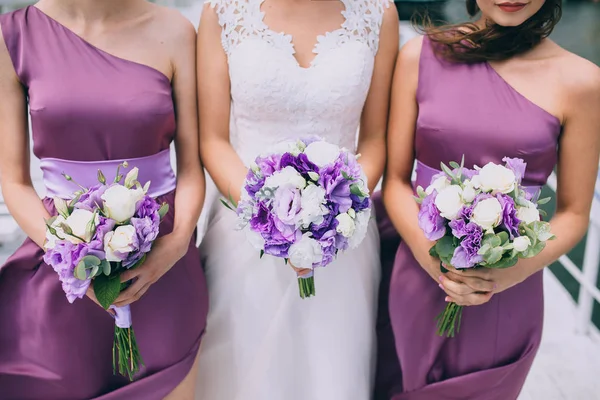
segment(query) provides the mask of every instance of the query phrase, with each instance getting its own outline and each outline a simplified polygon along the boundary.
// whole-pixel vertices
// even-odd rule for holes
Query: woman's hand
[[[445,276],[441,278],[442,286],[452,301],[462,305],[474,305],[483,304],[478,301],[488,302],[492,294],[500,293],[522,282],[531,275],[527,269],[522,266],[520,261],[516,266],[503,269],[477,268],[471,269],[457,270],[451,266],[443,265],[449,272],[447,273],[449,280]],[[469,291],[469,289],[479,293],[490,294],[486,301],[484,297],[463,299],[464,293]],[[460,301],[472,302],[474,304],[461,304]],[[459,302],[455,301],[457,297]],[[455,282],[459,282],[458,286]]]
[[[157,281],[167,272],[185,255],[189,244],[189,239],[185,239],[179,236],[170,234],[158,239],[157,239],[151,251],[142,265],[134,269],[128,270],[121,274],[121,282],[126,282],[130,280],[135,279],[132,285],[121,293],[114,303],[115,307],[122,307],[132,303],[140,299],[147,291],[151,285]]]

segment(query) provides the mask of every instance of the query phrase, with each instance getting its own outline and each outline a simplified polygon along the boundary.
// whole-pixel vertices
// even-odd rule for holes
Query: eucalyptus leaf
[[[103,275],[99,275],[94,281],[94,291],[97,299],[104,309],[108,309],[119,295],[121,287],[120,279],[118,275],[108,276]]]
[[[85,262],[83,260],[78,263],[73,272],[73,273],[75,277],[76,278],[80,280],[84,280],[88,279],[87,273],[86,266]]]
[[[502,245],[507,244],[505,243],[509,241],[509,236],[507,232],[503,231],[501,231],[496,235],[500,240],[500,245]]]
[[[518,257],[517,257],[510,255],[511,256],[501,258],[497,263],[486,265],[486,268],[497,269],[502,269],[511,267],[515,265],[518,261]]]
[[[504,249],[501,247],[494,247],[488,251],[484,256],[484,258],[487,264],[490,265],[497,263],[501,260],[504,253]]]
[[[102,260],[100,267],[102,268],[102,272],[104,275],[109,276],[111,272],[111,263],[106,260]]]
[[[86,268],[89,268],[94,266],[98,266],[100,265],[102,261],[97,257],[92,255],[88,255],[84,257],[83,256],[82,260],[84,263]]]
[[[528,251],[523,254],[524,259],[525,258],[529,258],[537,256],[545,247],[545,242],[538,242],[534,244],[535,245],[529,247]]]
[[[98,275],[99,271],[99,267],[100,266],[96,265],[92,267],[91,272],[91,277],[96,277],[94,276]]]
[[[489,243],[484,243],[480,248],[478,251],[479,256],[480,255],[483,255],[489,252],[491,249],[492,248]]]
[[[440,260],[447,264],[450,264],[456,247],[454,244],[453,237],[449,236],[445,236],[436,242],[435,249],[438,255]]]

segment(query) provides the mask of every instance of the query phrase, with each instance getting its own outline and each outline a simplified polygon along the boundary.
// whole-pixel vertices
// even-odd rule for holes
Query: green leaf
[[[453,237],[449,236],[445,236],[436,242],[435,249],[441,261],[447,264],[450,264],[456,247],[454,244]]]
[[[258,258],[262,259],[265,254],[264,250],[261,250],[260,253],[260,257]]]
[[[360,188],[357,184],[352,184],[350,187],[351,194],[353,194],[360,197],[365,197],[365,196]]]
[[[421,198],[425,198],[427,196],[426,192],[423,187],[419,186],[418,186],[416,191],[418,196]]]
[[[161,219],[167,214],[169,210],[169,206],[167,203],[163,203],[158,211],[159,215]]]
[[[502,242],[500,236],[499,238],[496,234],[490,233],[492,234],[486,234],[483,239],[482,244],[483,246],[487,244],[492,248],[494,248],[502,245]]]
[[[495,247],[490,250],[484,255],[484,258],[487,264],[489,265],[497,263],[501,260],[504,253],[504,249],[501,247]]]
[[[547,198],[544,198],[537,200],[537,204],[539,205],[543,205],[548,203],[551,199],[550,197],[545,197]]]
[[[82,259],[75,268],[73,273],[74,273],[75,278],[79,279],[80,280],[84,280],[88,279],[86,267],[85,263]]]
[[[491,249],[492,248],[489,243],[486,243],[482,245],[478,251],[479,256],[480,255],[483,255],[489,252]]]
[[[448,164],[454,169],[460,169],[461,167],[457,162],[453,161],[452,161]]]
[[[511,254],[509,255],[504,257],[496,263],[492,264],[485,265],[486,268],[498,269],[502,269],[511,267],[515,265],[518,261],[518,257],[514,256]]]
[[[524,258],[529,258],[537,256],[545,247],[546,243],[540,241],[529,247],[528,251],[522,254],[523,259]]]
[[[228,197],[230,204],[232,204],[235,209],[239,208],[237,203],[233,198],[233,197],[230,192]]]
[[[84,262],[86,268],[90,268],[94,266],[100,266],[101,262],[102,262],[99,258],[92,255],[88,255],[84,257],[83,257],[81,261]]]
[[[351,176],[346,173],[345,171],[341,171],[341,173],[344,179],[349,180],[353,180]]]
[[[442,162],[441,164],[441,168],[443,172],[447,174],[451,179],[452,180],[456,180],[457,178],[454,174],[451,169]]]
[[[83,194],[79,193],[68,203],[69,207],[73,207],[77,204],[79,200],[82,195]]]
[[[509,236],[507,232],[503,231],[502,231],[496,235],[500,240],[500,246],[504,245],[505,244],[509,241]]]
[[[120,279],[118,275],[111,276],[99,275],[94,281],[94,291],[97,299],[104,309],[108,309],[112,305],[114,301],[119,295],[121,287]]]
[[[111,263],[106,260],[102,260],[100,266],[104,275],[109,276],[111,272]]]
[[[430,248],[429,252],[430,256],[434,257],[435,258],[439,258],[439,254],[438,254],[436,249],[436,245],[434,245]]]
[[[95,277],[99,272],[99,266],[97,265],[95,266],[93,266],[91,272],[91,277]]]
[[[539,240],[544,242],[548,240],[554,239],[555,237],[550,230],[551,228],[549,223],[542,221],[537,221],[530,223],[531,227],[537,238]]]
[[[232,208],[232,206],[224,199],[220,199],[220,201],[224,206],[230,210],[235,212],[236,210]]]

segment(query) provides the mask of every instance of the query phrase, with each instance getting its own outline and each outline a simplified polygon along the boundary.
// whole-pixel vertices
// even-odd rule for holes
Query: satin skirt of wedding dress
[[[367,236],[358,248],[342,253],[331,265],[315,270],[316,297],[300,299],[295,273],[282,259],[266,256],[261,259],[258,252],[248,243],[243,233],[235,230],[236,215],[213,198],[207,210],[206,231],[200,247],[209,289],[210,307],[206,333],[202,343],[196,400],[369,400],[372,387],[374,365],[376,302],[380,276],[379,239],[375,219],[371,222]]]

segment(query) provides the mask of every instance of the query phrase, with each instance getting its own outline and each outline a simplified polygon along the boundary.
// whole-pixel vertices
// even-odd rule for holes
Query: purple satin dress
[[[455,338],[437,337],[435,317],[445,308],[445,294],[431,278],[417,263],[408,247],[402,242],[397,252],[390,284],[389,309],[398,357],[402,371],[400,391],[392,392],[390,396],[393,400],[439,400],[443,399],[480,400],[514,400],[518,397],[540,344],[543,321],[543,299],[542,272],[535,274],[522,283],[493,297],[487,304],[464,308],[460,333]],[[440,162],[460,161],[464,153],[466,166],[483,165],[489,162],[501,163],[504,156],[523,158],[528,165],[523,184],[527,186],[543,186],[557,162],[557,148],[561,127],[558,119],[522,96],[496,73],[488,63],[467,64],[450,64],[434,56],[431,41],[425,37],[421,53],[417,97],[419,109],[415,135],[416,159],[426,166],[439,169]],[[428,186],[431,174],[417,174],[417,185]]]
[[[54,270],[42,262],[43,251],[29,239],[0,268],[0,398],[4,400],[77,400],[86,399],[107,400],[161,400],[176,387],[189,372],[195,359],[205,327],[208,301],[205,281],[194,240],[190,240],[187,254],[150,288],[142,298],[131,306],[133,325],[145,366],[133,383],[112,372],[112,352],[114,321],[110,315],[86,297],[69,304]],[[33,6],[0,16],[0,26],[17,75],[27,93],[31,116],[35,155],[50,164],[55,159],[73,162],[74,167],[113,160],[124,160],[154,156],[168,149],[174,137],[176,124],[170,81],[164,74],[150,67],[113,56],[93,46]],[[160,227],[160,235],[168,234],[173,228],[175,191],[164,192],[158,200],[168,202],[171,208]],[[145,169],[144,174],[159,179],[155,187],[164,186],[160,180],[163,175]],[[49,213],[55,214],[51,199],[43,201]]]

